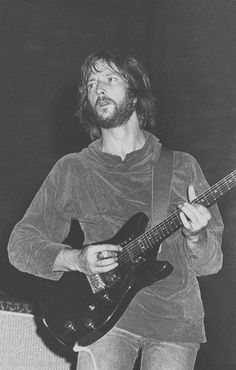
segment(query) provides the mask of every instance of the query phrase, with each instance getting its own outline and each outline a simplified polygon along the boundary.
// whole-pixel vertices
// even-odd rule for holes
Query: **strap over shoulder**
[[[162,146],[160,154],[158,161],[154,163],[152,170],[152,227],[158,224],[166,217],[168,204],[170,193],[171,183],[173,172],[173,163],[174,151],[164,146]]]

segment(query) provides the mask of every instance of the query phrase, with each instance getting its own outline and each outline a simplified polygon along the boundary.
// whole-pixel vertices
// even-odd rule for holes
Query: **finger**
[[[102,249],[108,251],[112,251],[121,252],[122,251],[122,247],[121,246],[117,244],[118,245],[112,244],[103,244],[99,245],[104,248]]]
[[[209,211],[206,207],[203,206],[198,204],[193,204],[185,203],[179,207],[187,216],[192,222],[200,222],[200,223],[205,220],[206,220],[207,223],[211,218],[211,215]]]
[[[97,254],[97,259],[101,260],[104,259],[110,258],[112,257],[116,258],[118,256],[118,252],[116,251],[112,251],[102,250],[104,251],[99,251]]]
[[[182,213],[192,222],[197,222],[199,217],[199,213],[197,211],[196,207],[188,203],[183,203],[185,204],[181,204],[178,206]]]
[[[120,245],[106,244],[97,244],[95,245],[91,245],[91,248],[92,246],[95,253],[107,251],[111,251],[120,252],[122,251],[122,247]]]
[[[94,273],[102,273],[110,271],[118,267],[118,263],[116,262],[111,264],[105,265],[100,266],[100,265],[95,268],[94,269]],[[102,261],[100,261],[98,262],[101,263]],[[104,261],[103,259],[103,263]]]
[[[188,188],[188,198],[189,202],[192,202],[195,198],[196,200],[196,195],[195,190],[193,185],[190,185]]]
[[[191,222],[188,220],[187,219],[184,213],[182,212],[180,212],[180,218],[184,227],[189,230],[191,227]]]
[[[208,223],[211,218],[211,215],[209,211],[204,207],[204,213],[202,214],[197,210],[192,208],[192,206],[187,203],[186,205],[183,205],[179,207],[181,209],[180,216],[182,222],[184,227],[189,231],[194,232],[198,231],[207,226]]]
[[[104,257],[104,252],[100,251],[98,252],[97,253],[97,258],[98,260],[102,260]]]
[[[96,264],[98,266],[108,266],[113,264],[118,263],[118,262],[117,258],[104,258],[106,259],[98,260]]]

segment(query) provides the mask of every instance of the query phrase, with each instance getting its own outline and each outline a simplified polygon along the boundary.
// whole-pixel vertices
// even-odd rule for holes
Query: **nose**
[[[97,84],[96,91],[98,95],[102,96],[106,95],[106,93],[105,84],[101,81],[100,80]]]

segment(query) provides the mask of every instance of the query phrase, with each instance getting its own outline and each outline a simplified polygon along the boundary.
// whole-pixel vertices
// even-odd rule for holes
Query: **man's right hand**
[[[58,255],[55,260],[54,265],[53,271],[79,271],[87,275],[98,273],[103,273],[112,270],[118,266],[118,255],[121,253],[122,249],[119,245],[103,244],[95,245],[89,245],[80,250],[74,249],[63,249]]]

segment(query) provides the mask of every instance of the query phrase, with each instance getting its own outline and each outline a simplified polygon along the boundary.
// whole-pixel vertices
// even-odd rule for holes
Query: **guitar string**
[[[165,232],[168,231],[168,226],[172,227],[171,231],[176,231],[181,225],[180,215],[180,210],[177,210],[165,220],[155,227],[153,229],[149,230],[140,237],[137,238],[130,242],[129,244],[125,245],[122,253],[119,257],[119,264],[122,265],[123,263],[132,262],[134,263],[134,259],[142,255],[142,249],[139,244],[142,244],[146,250],[153,246],[153,241],[157,241],[158,237],[162,240],[166,236],[169,234]],[[221,195],[228,190],[231,190],[235,183],[229,185],[229,179],[233,181],[236,174],[236,170],[235,170],[210,188],[204,193],[200,195],[194,201],[207,202],[205,203],[213,202]],[[112,271],[104,274],[107,276],[114,273]],[[137,257],[133,253],[133,251],[137,253]],[[129,257],[133,254],[133,260]],[[159,233],[154,230],[160,229]],[[139,241],[142,240],[142,243]]]
[[[165,220],[158,225],[144,233],[142,236],[132,240],[129,244],[125,245],[121,255],[119,257],[119,264],[121,265],[127,263],[133,262],[135,261],[129,258],[131,254],[135,259],[135,257],[132,251],[132,247],[137,254],[136,258],[142,255],[142,249],[140,246],[140,239],[143,239],[142,244],[146,249],[153,248],[153,241],[157,242],[158,236],[160,239],[159,241],[163,240],[168,234],[166,234],[168,224],[172,232],[176,231],[181,225],[180,215],[180,210],[177,210],[172,214]],[[228,190],[231,190],[236,184],[235,182],[236,178],[236,169],[233,172],[229,174],[214,185],[206,191],[198,196],[193,202],[196,201],[201,202],[206,201],[209,205],[209,200],[213,203],[222,195]],[[111,275],[115,272],[111,271],[102,275]],[[157,228],[161,228],[160,233],[156,232]],[[119,269],[120,265],[116,268]]]
[[[147,249],[151,247],[155,238],[156,243],[169,235],[168,226],[174,233],[181,225],[180,214],[180,210],[178,210],[173,213],[165,220],[158,225],[151,229],[147,231],[141,236],[133,240],[128,244],[124,246],[121,254],[118,259],[120,264],[130,262],[130,257],[133,253],[132,249],[137,250],[137,258],[141,252],[142,255],[142,249],[140,245],[141,244]],[[224,194],[226,190],[231,190],[235,184],[234,180],[236,180],[236,170],[235,170],[229,174],[203,193],[198,196],[192,203],[199,201],[207,205],[211,205],[219,196]],[[233,185],[232,188],[229,184],[232,179]],[[160,228],[159,232],[154,229]],[[135,258],[135,255],[132,256]]]

